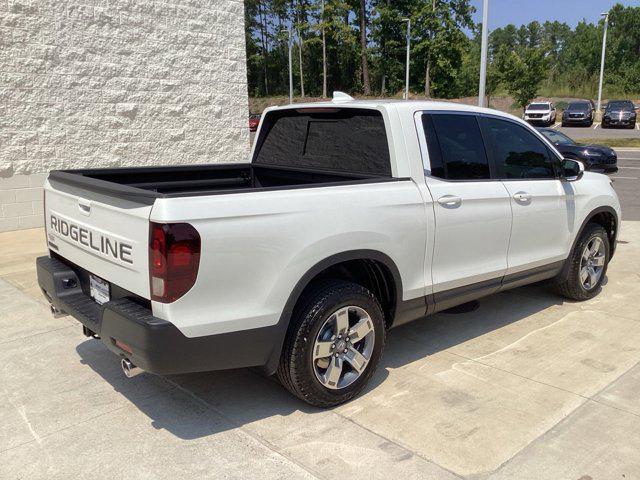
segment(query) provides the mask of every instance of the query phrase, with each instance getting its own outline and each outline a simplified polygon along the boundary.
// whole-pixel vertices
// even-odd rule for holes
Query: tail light
[[[195,283],[197,276],[199,265],[201,243],[199,233],[188,223],[160,224],[152,222],[150,226],[149,264],[151,299],[163,303],[171,303],[185,294]]]

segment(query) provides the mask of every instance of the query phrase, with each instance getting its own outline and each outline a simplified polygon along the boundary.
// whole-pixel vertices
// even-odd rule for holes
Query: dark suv
[[[570,102],[564,111],[562,117],[562,127],[573,125],[590,126],[593,124],[594,110],[592,102],[588,100],[581,100]]]
[[[635,106],[630,100],[612,100],[607,105],[602,120],[601,128],[618,127],[635,128],[637,118]]]

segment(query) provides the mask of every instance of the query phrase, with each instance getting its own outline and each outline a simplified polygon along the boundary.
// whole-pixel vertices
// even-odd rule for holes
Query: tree
[[[544,57],[539,49],[531,48],[525,48],[522,57],[513,51],[506,55],[500,66],[501,73],[500,76],[506,87],[508,92],[514,97],[517,105],[523,108],[537,95],[538,88],[544,73],[545,65]]]
[[[371,95],[371,91],[369,73],[369,68],[367,54],[367,18],[368,14],[367,9],[367,0],[359,0],[359,18],[361,61],[361,67],[364,95]]]

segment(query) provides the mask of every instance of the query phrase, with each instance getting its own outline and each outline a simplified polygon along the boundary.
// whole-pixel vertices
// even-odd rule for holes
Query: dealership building
[[[37,227],[43,224],[43,200],[42,185],[48,171],[54,169],[87,168],[242,161],[246,159],[249,142],[243,0],[121,0],[110,2],[98,0],[9,0],[0,3],[0,172],[0,232]]]

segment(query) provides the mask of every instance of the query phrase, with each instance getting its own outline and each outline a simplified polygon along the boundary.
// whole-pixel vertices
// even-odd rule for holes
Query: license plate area
[[[101,305],[109,301],[110,299],[110,284],[106,281],[101,278],[91,274],[89,275],[90,291],[90,295],[93,300],[97,303]]]

